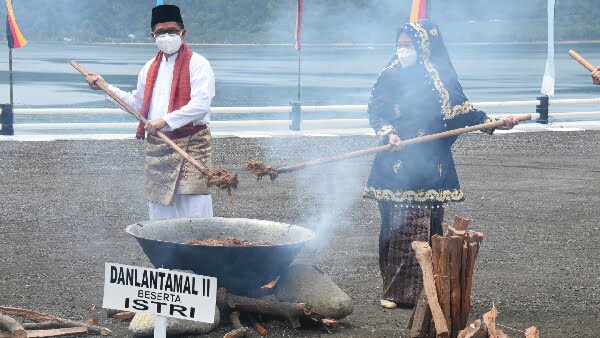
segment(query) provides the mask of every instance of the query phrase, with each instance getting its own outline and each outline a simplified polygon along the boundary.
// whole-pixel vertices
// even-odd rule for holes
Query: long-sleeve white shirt
[[[208,61],[198,53],[193,53],[189,64],[190,72],[191,98],[189,103],[179,109],[167,114],[171,91],[171,86],[173,78],[173,70],[177,54],[172,55],[167,59],[163,56],[159,68],[149,108],[148,119],[163,118],[168,124],[162,131],[168,131],[179,128],[191,122],[195,125],[206,124],[210,123],[210,107],[211,101],[215,94],[215,80],[213,71]],[[139,73],[136,90],[129,92],[125,92],[114,86],[109,86],[110,90],[137,112],[141,112],[144,96],[144,90],[148,71],[154,59],[148,61]],[[114,102],[108,95],[107,99]]]

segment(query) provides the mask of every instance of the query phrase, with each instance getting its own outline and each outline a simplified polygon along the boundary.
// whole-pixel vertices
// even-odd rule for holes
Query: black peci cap
[[[160,5],[153,8],[152,10],[151,29],[158,23],[167,22],[177,22],[183,25],[183,21],[181,16],[179,7],[172,5]]]

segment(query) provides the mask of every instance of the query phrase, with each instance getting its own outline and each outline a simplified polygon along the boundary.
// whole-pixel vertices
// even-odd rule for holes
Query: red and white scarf
[[[192,52],[184,42],[175,61],[173,72],[173,77],[171,87],[170,98],[167,113],[170,113],[188,104],[191,98],[191,90],[189,64],[192,56]],[[154,88],[158,74],[159,67],[163,57],[163,52],[159,51],[148,71],[144,91],[144,98],[140,114],[146,118],[148,117],[150,105]],[[137,129],[136,138],[141,139],[145,137],[144,123],[140,122]],[[192,128],[194,124],[190,123],[180,128]]]

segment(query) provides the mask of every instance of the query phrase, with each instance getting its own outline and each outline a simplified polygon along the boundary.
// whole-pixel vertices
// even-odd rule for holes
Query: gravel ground
[[[476,267],[471,317],[481,316],[495,302],[500,312],[498,323],[520,331],[535,324],[544,337],[597,337],[600,330],[600,256],[598,243],[600,224],[596,211],[600,198],[600,131],[499,134],[492,137],[480,134],[464,135],[454,146],[456,163],[468,201],[447,207],[446,222],[456,215],[473,218],[472,227],[486,235]],[[143,144],[134,140],[119,141],[0,142],[0,303],[5,306],[27,307],[71,319],[97,318],[118,337],[128,337],[128,325],[108,319],[101,308],[104,262],[151,266],[136,241],[124,232],[125,226],[147,218],[147,208],[143,198]],[[382,290],[377,263],[377,244],[379,218],[376,204],[362,199],[360,195],[373,157],[357,159],[281,176],[275,182],[257,181],[249,174],[241,172],[242,165],[252,159],[264,160],[277,166],[376,145],[376,139],[369,137],[300,137],[296,138],[250,139],[214,139],[215,165],[240,174],[240,187],[230,202],[224,194],[215,195],[215,215],[226,217],[244,217],[292,223],[318,229],[321,239],[304,249],[297,261],[318,265],[355,300],[355,311],[333,335],[343,337],[402,337],[411,311],[406,309],[384,310],[377,304]],[[271,337],[317,337],[330,335],[318,330],[290,330],[284,322],[270,322]],[[222,337],[229,328],[224,326],[207,337]],[[506,328],[508,335],[519,337],[523,334]]]

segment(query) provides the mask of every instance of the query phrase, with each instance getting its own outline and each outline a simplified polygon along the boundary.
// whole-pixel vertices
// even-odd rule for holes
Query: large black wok
[[[189,270],[201,275],[216,277],[219,286],[241,295],[247,295],[257,291],[262,286],[274,280],[294,259],[306,241],[314,238],[314,232],[306,228],[275,222],[250,219],[230,218],[220,218],[191,218],[140,222],[127,226],[126,231],[135,237],[154,266],[168,269]],[[217,238],[233,237],[253,243],[272,243],[272,245],[242,247],[238,246],[205,246],[182,244],[187,241],[207,238],[218,239]]]

